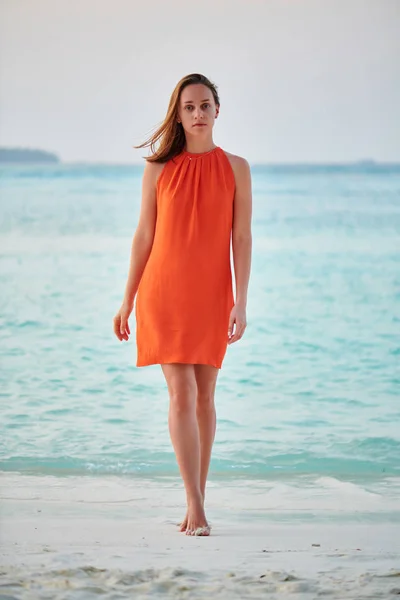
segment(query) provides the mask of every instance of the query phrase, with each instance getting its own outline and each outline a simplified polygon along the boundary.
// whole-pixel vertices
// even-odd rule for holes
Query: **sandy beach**
[[[173,478],[159,482],[136,478],[120,478],[30,476],[10,473],[1,477],[1,581],[0,596],[1,600],[44,598],[60,599],[91,598],[203,598],[211,593],[213,598],[282,598],[287,596],[310,600],[325,594],[332,598],[390,598],[400,594],[400,527],[395,497],[379,503],[378,494],[360,491],[356,486],[338,494],[337,487],[326,481],[312,489],[293,485],[291,497],[283,498],[286,484],[279,480],[263,484],[211,482],[207,502],[212,531],[210,538],[192,538],[178,532],[176,524],[182,515],[182,490],[179,481]]]

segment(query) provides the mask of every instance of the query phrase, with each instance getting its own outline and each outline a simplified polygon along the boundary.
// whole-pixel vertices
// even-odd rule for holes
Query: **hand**
[[[129,306],[123,303],[113,320],[113,326],[114,332],[120,341],[124,340],[128,341],[130,333],[130,330],[128,320],[131,313],[133,309],[133,306]]]
[[[235,304],[231,311],[229,320],[228,333],[228,344],[231,344],[239,340],[243,335],[247,325],[246,318],[246,310],[243,306]],[[235,331],[233,334],[233,327],[235,323]]]

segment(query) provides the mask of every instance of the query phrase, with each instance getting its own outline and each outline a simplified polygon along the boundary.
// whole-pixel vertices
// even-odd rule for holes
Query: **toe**
[[[180,531],[182,532],[186,530],[187,528],[187,521],[185,521],[180,524]]]
[[[194,535],[197,536],[209,536],[210,534],[210,530],[209,526],[202,526],[204,527],[199,527],[195,530]]]

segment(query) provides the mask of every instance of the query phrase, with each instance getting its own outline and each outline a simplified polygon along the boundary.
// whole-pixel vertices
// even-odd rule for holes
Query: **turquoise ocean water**
[[[253,265],[249,292],[247,333],[239,343],[229,347],[217,384],[218,427],[209,478],[255,478],[306,475],[354,479],[362,477],[376,480],[400,476],[400,407],[399,403],[400,361],[400,167],[367,165],[267,167],[253,165]],[[128,474],[149,477],[178,474],[167,428],[167,393],[160,366],[135,368],[134,315],[131,319],[131,341],[121,344],[112,333],[112,319],[121,302],[127,273],[131,239],[138,219],[142,166],[58,165],[54,166],[13,166],[1,168],[0,348],[0,470],[36,474]]]

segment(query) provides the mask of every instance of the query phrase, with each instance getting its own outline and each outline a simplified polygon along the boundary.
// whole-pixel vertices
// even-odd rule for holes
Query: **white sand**
[[[211,483],[208,495],[208,515],[213,527],[210,538],[192,538],[179,533],[175,524],[183,514],[181,483],[175,480],[158,482],[118,477],[36,477],[8,474],[1,478],[1,563],[0,598],[36,599],[109,598],[232,598],[291,597],[311,600],[325,594],[333,598],[391,598],[400,593],[400,522],[394,504],[377,494],[355,486],[352,495],[347,488],[340,504],[334,507],[333,502],[339,498],[332,479],[319,487],[292,487],[291,502],[282,493],[283,482],[277,481],[248,487],[245,482]],[[347,498],[348,507],[343,506],[343,498]]]

